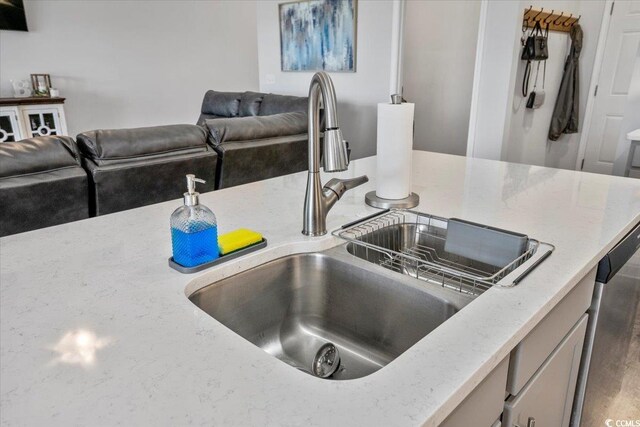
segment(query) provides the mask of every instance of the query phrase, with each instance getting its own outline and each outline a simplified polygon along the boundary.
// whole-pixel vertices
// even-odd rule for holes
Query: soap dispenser
[[[195,192],[196,182],[205,183],[202,179],[197,178],[192,174],[186,175],[188,192],[184,193],[184,205],[174,211],[170,220],[173,256],[175,262],[185,267],[193,267],[213,260],[219,257],[217,229],[217,222],[214,213],[207,207],[199,204],[199,193]]]

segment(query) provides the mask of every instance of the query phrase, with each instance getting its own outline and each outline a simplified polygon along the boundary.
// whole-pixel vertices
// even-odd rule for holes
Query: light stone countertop
[[[556,246],[555,252],[516,287],[490,289],[386,367],[367,377],[341,382],[321,380],[293,369],[241,338],[193,305],[185,295],[204,285],[283,255],[327,249],[340,243],[335,237],[307,238],[300,234],[306,172],[201,195],[201,201],[216,213],[221,233],[243,226],[260,231],[269,241],[268,248],[236,261],[193,275],[183,275],[166,266],[171,251],[168,218],[181,201],[174,201],[26,233],[0,238],[0,418],[2,425],[280,425],[438,425],[633,225],[640,221],[640,180],[414,151],[414,191],[421,195],[418,210],[445,217],[456,217],[519,232]],[[328,230],[377,211],[364,205],[364,193],[375,188],[375,157],[353,161],[348,172],[332,175],[347,177],[367,173],[372,181],[344,195],[328,215]]]

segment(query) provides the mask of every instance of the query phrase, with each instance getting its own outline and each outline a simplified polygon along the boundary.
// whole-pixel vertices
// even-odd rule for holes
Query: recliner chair
[[[132,129],[96,130],[82,133],[76,136],[82,157],[83,165],[90,175],[90,213],[96,216],[180,198],[186,190],[185,175],[191,173],[208,182],[202,186],[198,186],[201,192],[214,191],[217,165],[217,154],[207,143],[207,133],[204,128],[194,125],[170,125]]]
[[[72,138],[64,136],[41,136],[14,142],[0,144],[0,236],[5,236],[82,219],[89,217],[88,204],[88,180],[86,172],[81,168],[79,154],[75,143]]]

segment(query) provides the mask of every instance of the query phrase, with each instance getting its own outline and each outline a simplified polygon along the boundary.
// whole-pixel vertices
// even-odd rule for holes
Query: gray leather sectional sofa
[[[201,192],[224,188],[304,170],[307,162],[307,98],[248,92],[242,93],[209,91],[205,96],[198,125],[174,125],[132,129],[98,130],[83,132],[77,136],[77,144],[72,138],[64,136],[38,137],[0,145],[0,237],[8,235],[179,198],[185,190],[184,174],[193,173],[207,181]]]
[[[226,188],[273,177],[305,170],[307,166],[307,98],[254,92],[218,92],[210,90],[205,94],[198,123],[209,130],[211,143],[218,154],[218,174],[215,188]]]

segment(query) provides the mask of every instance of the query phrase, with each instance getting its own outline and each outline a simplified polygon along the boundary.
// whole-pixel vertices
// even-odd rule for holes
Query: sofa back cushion
[[[259,113],[262,101],[265,95],[266,94],[262,93],[247,91],[242,94],[239,107],[239,116],[242,117],[253,116],[257,116]]]
[[[0,178],[31,174],[71,167],[79,167],[79,157],[75,143],[72,138],[64,136],[42,136],[22,140],[18,142],[9,142],[0,144]]]
[[[207,131],[200,126],[186,124],[127,129],[95,130],[82,133],[77,136],[78,145],[83,155],[91,159],[99,165],[123,162],[144,157],[160,157],[178,154],[185,154],[207,150]]]
[[[264,116],[292,112],[307,112],[308,106],[308,97],[302,97],[271,94],[265,94],[260,107],[259,115]]]
[[[307,114],[304,112],[291,112],[265,116],[258,116],[244,117],[229,119],[223,119],[207,120],[206,123],[213,142],[218,145],[227,142],[256,140],[275,137],[302,134],[307,133]]]
[[[201,113],[204,115],[213,115],[223,117],[235,117],[239,115],[239,109],[242,93],[238,92],[219,92],[210,90],[205,93],[201,109]]]

